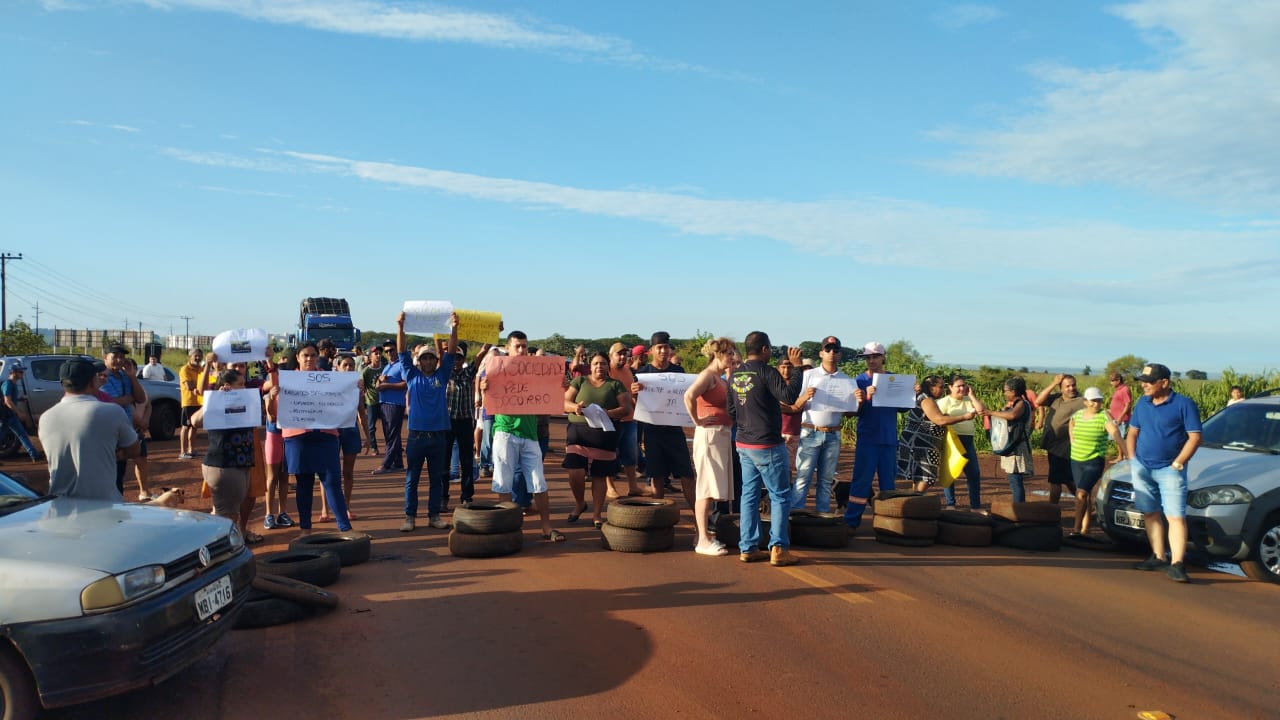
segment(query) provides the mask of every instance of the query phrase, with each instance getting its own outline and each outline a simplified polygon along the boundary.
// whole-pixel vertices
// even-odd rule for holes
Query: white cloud
[[[288,194],[275,192],[231,188],[219,186],[205,185],[201,185],[198,189],[214,192],[250,196],[278,198],[290,198],[294,196]]]
[[[960,30],[971,26],[989,23],[1004,17],[1004,11],[994,6],[974,4],[960,4],[946,7],[933,14],[931,18],[933,23],[947,30]]]
[[[112,124],[108,126],[112,129],[117,130],[123,132],[132,133],[136,133],[140,132],[140,129],[130,126],[119,124]]]
[[[977,132],[937,132],[935,136],[967,147],[940,165],[954,171],[1066,185],[1096,183],[1133,188],[1225,211],[1272,213],[1280,206],[1280,144],[1274,143],[1275,128],[1280,125],[1280,95],[1275,90],[1280,64],[1280,6],[1269,0],[1244,0],[1228,3],[1188,0],[1149,0],[1112,9],[1114,13],[1132,23],[1155,48],[1154,67],[1084,69],[1064,66],[1043,66],[1032,70],[1048,87],[1028,114],[1011,119],[1003,129]]]

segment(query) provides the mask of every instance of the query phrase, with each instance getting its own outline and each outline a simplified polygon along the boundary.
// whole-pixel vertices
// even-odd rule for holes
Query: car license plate
[[[1141,513],[1124,510],[1114,510],[1114,518],[1116,525],[1138,529],[1143,529],[1145,526],[1144,519]]]
[[[231,581],[229,576],[224,576],[216,582],[197,591],[194,597],[198,616],[201,621],[205,620],[217,611],[231,602],[233,594]]]

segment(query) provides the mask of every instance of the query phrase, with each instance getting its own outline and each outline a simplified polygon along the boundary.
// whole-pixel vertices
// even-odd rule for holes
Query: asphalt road
[[[473,560],[450,557],[444,530],[400,534],[401,479],[367,474],[374,459],[361,457],[354,506],[362,516],[356,527],[375,536],[374,561],[347,569],[334,587],[342,604],[330,614],[287,626],[233,632],[207,657],[161,685],[116,698],[48,713],[50,718],[377,718],[464,717],[521,718],[609,717],[1020,718],[1136,718],[1141,710],[1160,710],[1178,719],[1280,717],[1280,644],[1275,625],[1280,589],[1193,567],[1189,586],[1130,569],[1136,555],[1075,550],[1036,554],[1001,548],[900,548],[877,544],[864,528],[844,550],[796,550],[802,565],[779,568],[693,554],[691,516],[684,509],[674,551],[643,556],[604,551],[587,518],[573,526],[564,521],[571,504],[558,453],[548,457],[554,519],[570,540],[554,545],[540,542],[535,522],[526,523],[524,551],[508,558]],[[159,442],[152,448],[157,473],[169,482],[198,473],[195,464],[165,459],[177,450]],[[1003,480],[984,466],[988,498],[1004,495]],[[277,530],[261,550],[282,549],[297,530]]]

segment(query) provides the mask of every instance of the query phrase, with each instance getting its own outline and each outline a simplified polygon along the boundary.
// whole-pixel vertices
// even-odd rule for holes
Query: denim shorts
[[[1180,472],[1171,466],[1155,469],[1148,469],[1136,460],[1130,462],[1131,479],[1134,489],[1134,500],[1136,511],[1147,514],[1163,511],[1166,517],[1182,518],[1186,516],[1187,481],[1185,469]]]
[[[617,463],[623,467],[636,467],[638,456],[638,445],[637,426],[635,421],[619,421],[617,425],[618,434]]]
[[[1091,492],[1103,474],[1105,466],[1105,458],[1100,457],[1083,461],[1071,460],[1072,474],[1077,491]]]

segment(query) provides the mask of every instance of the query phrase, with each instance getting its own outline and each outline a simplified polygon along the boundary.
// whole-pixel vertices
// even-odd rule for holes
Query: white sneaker
[[[724,556],[728,554],[728,550],[723,545],[716,543],[705,545],[699,545],[695,547],[695,552],[698,554],[712,556]]]
[[[407,515],[400,528],[400,532],[412,532],[415,528],[415,519]]]

